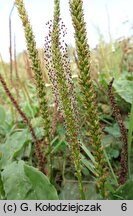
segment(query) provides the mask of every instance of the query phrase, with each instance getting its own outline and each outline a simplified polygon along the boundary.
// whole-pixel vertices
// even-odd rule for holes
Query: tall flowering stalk
[[[15,3],[17,7],[19,15],[21,19],[24,29],[25,36],[26,40],[29,57],[31,61],[32,68],[34,72],[34,77],[36,82],[36,86],[38,94],[40,109],[41,115],[42,115],[44,131],[44,139],[46,144],[49,144],[49,152],[51,151],[50,140],[50,133],[49,135],[50,123],[48,109],[48,107],[46,97],[46,88],[43,79],[43,77],[41,69],[41,63],[40,63],[38,51],[36,47],[36,43],[34,37],[31,25],[30,24],[26,10],[24,6],[24,4],[23,0],[15,0]],[[49,170],[51,170],[51,160],[49,156]],[[51,172],[48,174],[51,175]]]
[[[128,137],[127,130],[125,126],[119,109],[116,102],[113,94],[112,87],[114,79],[114,77],[110,82],[108,88],[108,94],[110,102],[113,112],[114,115],[116,120],[118,123],[120,130],[123,143],[121,154],[121,159],[120,163],[121,165],[119,175],[119,182],[120,184],[124,184],[126,182],[128,174]]]
[[[51,64],[52,65],[50,70],[49,73],[50,78],[53,84],[54,91],[56,92],[59,103],[60,108],[64,117],[67,134],[68,142],[70,146],[75,167],[76,173],[76,175],[78,179],[81,198],[81,199],[85,199],[83,188],[81,173],[80,151],[80,144],[78,138],[79,133],[78,129],[78,125],[76,115],[76,104],[73,90],[73,86],[69,64],[67,60],[67,51],[66,47],[63,48],[60,41],[61,37],[60,24],[61,19],[60,18],[60,2],[59,0],[55,0],[54,3],[55,6],[54,11],[54,18],[53,22],[52,31],[50,32],[51,40],[51,44],[46,51],[46,55],[48,59],[49,65]],[[50,52],[49,54],[47,53],[49,49],[50,47]],[[61,29],[63,27],[63,23],[62,25]]]
[[[32,137],[33,141],[35,145],[35,152],[38,160],[38,164],[40,171],[44,172],[44,162],[42,152],[40,150],[40,144],[36,136],[33,128],[30,121],[29,120],[26,115],[21,109],[17,101],[16,99],[15,101],[15,99],[11,93],[4,79],[0,73],[0,81],[4,89],[6,94],[9,98],[16,109],[22,118],[24,122],[28,127]]]
[[[105,195],[105,188],[106,172],[106,168],[103,167],[105,166],[104,155],[103,150],[101,144],[101,132],[100,128],[98,115],[96,101],[96,96],[94,90],[93,83],[91,78],[90,69],[90,52],[89,47],[87,43],[87,37],[86,28],[84,20],[83,7],[83,1],[81,0],[70,0],[70,10],[73,24],[75,32],[75,39],[78,57],[78,63],[80,72],[79,81],[81,87],[82,97],[83,104],[86,111],[86,121],[89,126],[89,131],[90,143],[92,146],[93,152],[98,165],[97,166],[97,171],[99,175],[98,179],[97,184],[102,196],[104,197]]]

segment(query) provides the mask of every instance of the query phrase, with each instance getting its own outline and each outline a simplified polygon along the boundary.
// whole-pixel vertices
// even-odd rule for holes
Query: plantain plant
[[[101,143],[102,132],[100,126],[97,100],[91,73],[90,60],[90,49],[87,40],[86,26],[84,21],[83,4],[83,0],[69,0],[69,7],[75,34],[75,38],[77,57],[76,59],[79,70],[78,84],[80,87],[80,91],[82,103],[82,107],[84,111],[85,119],[88,129],[89,138],[87,146],[92,148],[92,154],[90,153],[89,148],[82,144],[82,134],[80,126],[79,127],[81,121],[79,115],[80,108],[78,106],[72,75],[71,67],[68,55],[68,48],[64,41],[63,37],[65,36],[66,32],[64,24],[60,16],[60,0],[54,0],[54,12],[53,21],[48,22],[49,26],[49,33],[45,40],[45,47],[44,51],[45,55],[46,68],[51,82],[55,104],[55,116],[58,108],[59,109],[63,117],[67,141],[71,155],[71,157],[75,167],[75,175],[78,181],[80,196],[81,199],[85,199],[85,194],[82,175],[82,162],[88,164],[81,153],[81,149],[88,155],[96,167],[91,166],[90,170],[96,175],[96,184],[102,198],[106,198],[106,186],[108,174],[106,162],[107,161],[115,179],[117,179],[109,161],[106,153]],[[48,146],[43,153],[40,143],[37,139],[36,135],[29,120],[21,110],[17,102],[12,95],[1,74],[0,77],[0,81],[4,88],[7,95],[29,128],[34,142],[40,170],[43,172],[45,167],[44,161],[48,162],[48,176],[50,181],[53,182],[52,163],[52,153],[53,151],[51,142],[54,137],[54,133],[56,122],[50,122],[51,117],[46,94],[46,87],[41,67],[41,64],[34,36],[24,4],[23,0],[15,0],[15,3],[24,28],[25,37],[29,56],[34,74],[34,78],[36,82],[36,89],[38,97],[40,110],[43,123],[44,136],[43,138],[44,146]],[[119,177],[119,184],[123,184],[126,182],[128,174],[128,169],[127,164],[129,163],[127,155],[128,153],[128,147],[127,132],[122,121],[121,117],[112,93],[112,88],[113,80],[109,85],[108,94],[113,112],[120,127],[123,143],[123,148],[121,156],[121,165]],[[17,164],[19,172],[19,166],[26,174],[30,178],[30,172],[29,167],[21,162]],[[43,182],[51,188],[52,186],[45,175],[46,179],[36,170],[32,169],[32,173],[39,175],[39,179],[43,179]],[[54,195],[54,198],[58,198],[54,187],[48,191],[53,191]],[[11,164],[11,168],[16,166],[15,162]],[[2,178],[5,179],[7,172],[4,173]],[[9,171],[10,166],[7,170]]]
[[[53,22],[52,31],[50,32],[51,42],[47,49],[48,63],[49,76],[52,81],[53,87],[56,93],[58,99],[58,103],[61,109],[64,119],[67,133],[67,137],[69,145],[70,146],[78,180],[81,199],[85,199],[81,174],[80,144],[79,137],[79,131],[77,115],[76,101],[74,93],[74,89],[71,77],[70,65],[68,60],[67,51],[67,46],[62,49],[62,45],[60,41],[60,37],[61,33],[60,28],[60,0],[55,0],[54,18]],[[101,133],[100,129],[98,116],[97,111],[96,98],[91,78],[90,69],[90,53],[89,48],[87,43],[87,39],[84,19],[83,16],[82,1],[77,0],[75,1],[70,1],[70,9],[74,27],[75,31],[75,38],[78,57],[78,63],[80,71],[79,83],[80,83],[84,107],[86,112],[86,121],[89,126],[90,142],[93,148],[93,153],[95,157],[97,164],[97,168],[98,178],[97,185],[99,189],[102,196],[105,197],[105,191],[104,187],[106,176],[106,171],[103,150],[101,144]],[[38,94],[40,101],[40,108],[44,122],[44,129],[46,136],[49,142],[49,120],[45,86],[43,81],[38,54],[31,26],[29,22],[27,14],[22,0],[16,0],[15,2],[24,27],[25,35],[28,49],[36,82]]]

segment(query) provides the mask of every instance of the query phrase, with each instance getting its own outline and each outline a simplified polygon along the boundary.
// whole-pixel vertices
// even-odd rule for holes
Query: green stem
[[[116,175],[115,175],[114,171],[110,162],[107,154],[105,149],[103,150],[104,152],[104,154],[107,162],[111,171],[113,177],[117,186],[119,185],[117,179]]]
[[[133,98],[132,100],[131,111],[129,124],[128,135],[128,173],[130,179],[131,177],[131,146],[133,138],[132,136],[133,130]]]

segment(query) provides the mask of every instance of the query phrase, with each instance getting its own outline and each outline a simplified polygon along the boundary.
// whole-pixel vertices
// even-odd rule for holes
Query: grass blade
[[[86,154],[91,160],[95,165],[96,163],[95,158],[94,157],[87,147],[82,143],[81,145],[82,151],[83,149]]]
[[[133,136],[132,138],[133,128],[133,98],[132,101],[131,110],[129,123],[128,136],[128,172],[130,178],[131,176],[131,148],[132,142]]]
[[[108,164],[113,177],[117,186],[119,185],[117,179],[117,178],[115,174],[111,164],[109,160],[108,156],[105,149],[104,148],[104,153],[106,160]]]
[[[95,169],[95,166],[89,161],[81,154],[80,153],[81,161],[84,165],[84,166],[88,168],[90,172],[91,171],[95,176],[99,176],[98,175]]]

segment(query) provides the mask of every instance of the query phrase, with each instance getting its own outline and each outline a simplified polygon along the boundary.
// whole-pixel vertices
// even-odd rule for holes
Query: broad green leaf
[[[3,124],[5,122],[6,114],[4,109],[3,106],[0,106],[0,124]]]
[[[131,104],[132,104],[133,87],[133,80],[129,80],[127,75],[126,74],[122,74],[124,75],[122,76],[116,80],[114,82],[113,86],[115,89],[118,95],[122,98],[127,102]]]
[[[116,138],[120,138],[121,136],[120,130],[118,125],[116,122],[115,124],[110,127],[109,125],[109,127],[105,127],[104,131],[109,133],[111,135]]]
[[[14,160],[14,157],[15,159],[23,147],[27,139],[27,135],[26,131],[28,130],[22,130],[24,131],[16,132],[7,138],[6,142],[5,143],[0,145],[0,151],[2,156],[1,157],[0,164],[0,168],[2,169],[4,168]]]
[[[32,197],[32,199],[43,200],[57,200],[58,198],[57,192],[53,185],[51,184],[46,176],[35,168],[27,165],[25,163],[24,168],[25,173],[29,180],[32,186],[32,188],[34,192],[34,197]]]
[[[10,165],[6,167],[2,173],[2,180],[5,193],[6,199],[9,200],[25,200],[27,198],[27,194],[32,191],[32,185],[31,185],[29,180],[25,174],[24,171],[24,162],[22,161],[17,162],[19,163],[15,162],[11,163]]]
[[[79,200],[80,198],[79,189],[78,182],[74,182],[70,180],[70,181],[68,180],[64,186],[59,196],[60,199],[63,200]],[[98,195],[96,191],[95,183],[93,183],[87,182],[89,183],[84,184],[84,188],[85,196],[87,200],[94,200],[99,199]]]
[[[0,135],[5,136],[6,136],[7,131],[6,130],[4,126],[2,125],[0,125]]]
[[[11,200],[51,200],[58,199],[58,196],[56,190],[52,184],[51,184],[46,176],[35,168],[24,163],[24,161],[20,161],[18,162],[14,162],[5,168],[3,172],[2,173],[2,180],[4,188],[6,199]]]
[[[120,154],[120,152],[118,148],[117,150],[115,146],[113,147],[107,147],[106,150],[108,154],[109,159],[116,158],[118,158]]]
[[[69,183],[69,181],[65,183],[64,187],[63,187],[61,192],[59,196],[60,199],[63,200],[71,200],[69,199],[74,200],[79,200],[80,198],[78,183],[76,182],[72,182],[70,181]]]

